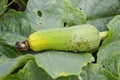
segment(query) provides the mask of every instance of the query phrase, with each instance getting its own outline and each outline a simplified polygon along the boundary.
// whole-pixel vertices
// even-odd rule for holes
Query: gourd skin
[[[28,37],[28,41],[30,48],[34,51],[53,50],[58,50],[69,51],[80,52],[89,51],[94,49],[98,47],[100,42],[100,37],[99,32],[97,28],[91,25],[86,24],[84,25],[79,25],[71,27],[61,28],[51,29],[39,31],[33,33]]]

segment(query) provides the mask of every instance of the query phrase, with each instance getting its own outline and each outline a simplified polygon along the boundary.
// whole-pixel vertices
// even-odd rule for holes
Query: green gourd
[[[107,35],[107,31],[101,32],[99,32],[97,28],[93,26],[88,24],[83,24],[85,25],[79,25],[70,27],[58,28],[51,29],[38,31],[31,34],[28,38],[28,41],[27,39],[30,49],[32,49],[33,51],[37,51],[54,50],[68,51],[79,52],[87,52],[95,49],[98,48],[99,45],[102,38],[105,38]],[[22,46],[24,45],[22,44],[21,44]]]

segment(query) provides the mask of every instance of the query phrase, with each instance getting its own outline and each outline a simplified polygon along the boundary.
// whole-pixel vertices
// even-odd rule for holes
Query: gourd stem
[[[100,33],[100,37],[101,39],[105,39],[108,35],[108,31],[103,31],[101,32]]]

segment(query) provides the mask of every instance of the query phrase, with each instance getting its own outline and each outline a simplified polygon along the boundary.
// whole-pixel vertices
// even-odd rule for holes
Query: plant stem
[[[108,35],[108,31],[104,31],[99,33],[101,34],[100,35],[101,39],[105,39]]]
[[[16,1],[17,0],[12,0],[6,7],[10,6],[10,5]]]

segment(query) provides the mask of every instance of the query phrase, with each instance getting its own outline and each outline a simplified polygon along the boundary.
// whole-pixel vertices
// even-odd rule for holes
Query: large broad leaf
[[[12,80],[16,79],[17,80],[79,80],[78,76],[73,75],[71,76],[60,77],[56,79],[51,78],[45,71],[46,70],[42,70],[44,69],[38,67],[35,62],[34,60],[29,60],[22,69],[19,70],[18,73],[15,73],[11,74],[4,79],[5,80]]]
[[[109,72],[102,67],[102,66],[98,64],[94,64],[90,63],[92,64],[88,64],[88,66],[84,67],[82,73],[79,75],[81,76],[83,80],[119,80],[119,78],[114,76]]]
[[[83,67],[87,65],[87,63],[95,61],[94,60],[94,59],[90,53],[81,53],[75,54],[67,52],[56,52],[52,51],[50,52],[46,52],[36,55],[35,54],[35,59],[37,63],[37,65],[47,71],[49,75],[50,74],[53,78],[56,78],[62,76],[76,75],[80,74],[80,71],[81,73]]]
[[[20,80],[53,80],[45,71],[37,66],[34,60],[29,60],[22,69],[19,70],[18,73],[15,73],[10,75],[6,78],[3,80],[15,80],[13,79]]]
[[[119,0],[78,0],[74,1],[76,0],[70,0],[72,1],[72,5],[76,7],[78,7],[84,11],[87,15],[88,20],[87,23],[91,24],[97,27],[100,31],[107,30],[107,27],[106,27],[109,22],[114,16],[119,14],[120,12],[119,10],[120,4]]]
[[[32,29],[31,29],[30,25],[29,25],[24,13],[19,12],[12,10],[11,10],[5,14],[4,15],[0,17],[0,43],[2,39],[2,44],[0,44],[0,52],[3,54],[8,56],[9,57],[14,57],[20,54],[22,54],[21,52],[17,51],[16,51],[14,46],[17,41],[21,41],[26,40],[26,37],[34,30]]]
[[[30,22],[29,22],[32,27],[36,30],[41,29],[53,28],[60,27],[64,27],[64,23],[65,24],[68,26],[76,25],[85,23],[86,21],[86,17],[84,13],[80,10],[78,8],[74,8],[70,5],[70,1],[68,0],[51,0],[53,1],[47,0],[29,0],[26,12],[28,16]]]
[[[26,37],[30,34],[31,31],[32,33],[33,29],[31,29],[29,22],[27,19],[26,14],[21,12],[18,12],[14,10],[9,10],[9,12],[8,12],[2,16],[0,18],[0,34],[3,32],[8,32],[8,34],[9,36],[9,33],[13,33],[19,36],[20,35],[22,35]]]
[[[1,56],[0,59],[0,80],[2,80],[10,74],[15,70],[18,68],[22,67],[28,60],[33,59],[33,56],[29,55],[24,55],[26,56],[22,56],[15,58],[11,59],[13,58],[8,58],[5,56]]]
[[[51,28],[64,27],[64,23],[65,24],[68,26],[76,25],[85,23],[86,21],[86,16],[82,11],[77,8],[73,8],[70,4],[70,1],[68,0],[55,0],[51,1],[47,0],[29,0],[27,6],[27,8],[25,12],[19,12],[12,10],[8,10],[10,11],[5,14],[1,16],[0,17],[0,31],[4,32],[8,32],[18,34],[25,36],[27,36],[35,30],[38,30]]]
[[[69,76],[60,77],[56,79],[51,78],[42,68],[39,68],[33,60],[29,60],[21,70],[19,70],[19,72],[14,74],[10,74],[9,76],[4,79],[5,80],[11,80],[15,79],[20,80],[79,80],[78,76],[76,75],[77,76],[73,75]]]
[[[120,23],[120,15],[116,16],[108,25],[109,30],[109,34],[107,38],[103,43],[99,51],[97,57],[98,55],[97,62],[97,63],[102,64],[104,67],[106,69],[112,73],[114,73],[112,74],[118,77],[120,77],[119,73],[120,75],[120,58],[119,60],[120,54],[120,44],[119,46],[120,42],[120,25],[119,27]]]

